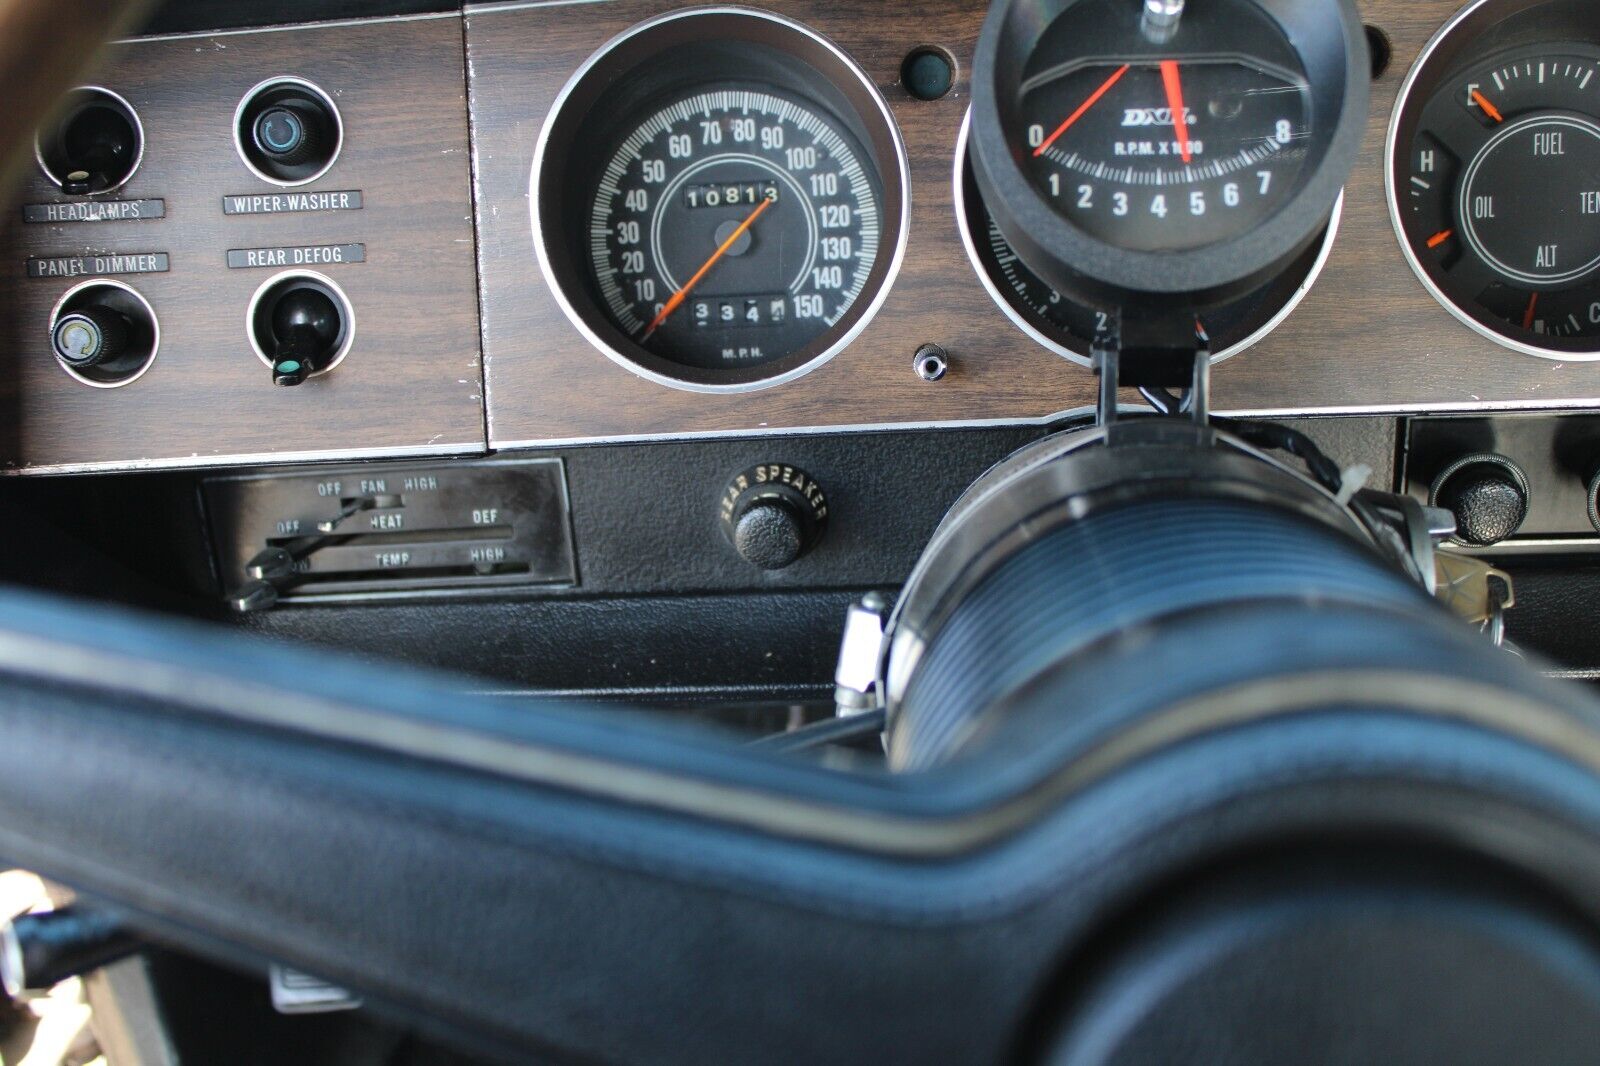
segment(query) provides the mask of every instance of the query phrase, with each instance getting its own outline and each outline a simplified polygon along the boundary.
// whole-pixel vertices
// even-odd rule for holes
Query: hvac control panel
[[[221,478],[204,481],[203,491],[221,583],[233,606],[242,611],[263,609],[285,601],[322,600],[432,591],[525,586],[573,586],[578,582],[564,467],[558,459],[350,469]]]

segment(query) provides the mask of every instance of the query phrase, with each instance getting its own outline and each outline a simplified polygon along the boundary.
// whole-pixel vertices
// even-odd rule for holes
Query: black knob
[[[320,150],[320,133],[321,117],[306,104],[288,103],[270,107],[260,113],[252,124],[252,138],[256,147],[266,156],[284,166],[297,166],[316,157]]]
[[[12,998],[24,998],[27,994],[45,992],[59,982],[100,968],[137,952],[145,945],[141,937],[128,929],[113,914],[82,905],[71,905],[52,912],[26,914],[16,917],[0,929],[0,976],[6,991]]]
[[[119,97],[100,89],[80,89],[68,94],[58,120],[50,127],[40,131],[37,141],[39,159],[49,177],[68,195],[84,195],[102,192],[119,186],[129,178],[138,165],[143,145],[141,128],[130,106]]]
[[[800,559],[806,545],[806,532],[800,515],[794,507],[785,500],[771,499],[752,503],[737,520],[733,534],[734,547],[745,560],[762,569],[776,570],[785,568]]]
[[[730,481],[722,496],[721,515],[724,532],[739,555],[752,565],[768,571],[782,570],[796,562],[819,541],[828,518],[828,504],[820,485],[804,471],[788,464],[772,463],[751,467]]]
[[[121,312],[103,305],[91,305],[61,316],[52,327],[52,346],[55,353],[62,361],[76,368],[87,368],[112,362],[127,351],[133,332],[132,325]]]
[[[1600,532],[1600,464],[1597,464],[1587,483],[1588,518],[1595,531]]]
[[[1485,453],[1467,456],[1452,463],[1435,478],[1431,493],[1433,504],[1453,512],[1457,524],[1456,539],[1464,544],[1480,547],[1494,545],[1514,535],[1521,527],[1527,515],[1530,491],[1527,477],[1516,464],[1503,456]]]
[[[285,291],[278,299],[271,312],[273,382],[281,386],[297,386],[322,368],[337,349],[343,328],[341,314],[334,300],[318,289],[306,285]]]

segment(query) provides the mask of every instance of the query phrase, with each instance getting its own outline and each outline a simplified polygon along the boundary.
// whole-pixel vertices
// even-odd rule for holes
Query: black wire
[[[776,751],[800,751],[822,746],[841,743],[882,733],[886,725],[886,712],[880,708],[853,715],[826,719],[793,730],[763,737],[751,742],[747,746]]]
[[[1344,477],[1341,468],[1323,452],[1309,436],[1282,424],[1263,422],[1241,422],[1217,419],[1213,423],[1259,449],[1284,451],[1302,460],[1310,474],[1325,488],[1336,495],[1342,494]],[[1346,504],[1367,529],[1377,544],[1411,577],[1427,586],[1429,579],[1419,571],[1415,558],[1399,532],[1358,495],[1354,495]]]

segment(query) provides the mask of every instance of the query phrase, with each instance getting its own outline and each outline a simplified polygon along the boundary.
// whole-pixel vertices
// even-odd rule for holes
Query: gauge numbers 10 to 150
[[[807,106],[769,91],[728,89],[697,94],[651,115],[622,140],[600,175],[589,223],[590,263],[601,306],[618,328],[648,352],[681,365],[706,368],[758,365],[816,346],[862,295],[879,255],[881,187],[852,134]]]

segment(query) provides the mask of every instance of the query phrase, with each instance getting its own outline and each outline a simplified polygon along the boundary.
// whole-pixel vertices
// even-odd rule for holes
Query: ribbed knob
[[[61,360],[77,368],[97,366],[113,361],[126,351],[133,331],[126,317],[115,309],[99,305],[92,305],[59,317],[52,329],[52,348]]]
[[[321,119],[307,108],[290,103],[267,108],[256,119],[252,128],[252,137],[256,146],[264,155],[284,166],[297,166],[316,157],[320,149],[319,127]]]

